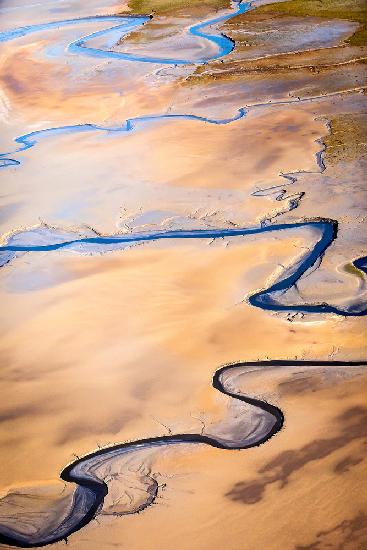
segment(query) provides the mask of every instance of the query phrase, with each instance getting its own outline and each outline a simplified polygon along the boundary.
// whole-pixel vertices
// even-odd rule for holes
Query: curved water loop
[[[92,47],[87,45],[91,40],[119,31],[120,39],[132,31],[150,21],[150,16],[129,15],[119,16],[92,16],[40,24],[31,25],[0,32],[0,42],[5,42],[31,34],[75,25],[88,23],[111,22],[118,24],[103,30],[96,31],[71,42],[68,46],[67,51],[73,54],[80,54],[94,57],[139,62],[173,65],[204,64],[211,60],[217,59],[226,55],[232,51],[234,47],[233,40],[221,33],[217,34],[203,32],[204,28],[221,23],[249,10],[251,2],[234,1],[232,5],[232,11],[216,18],[195,24],[188,28],[188,33],[194,36],[205,39],[217,46],[216,54],[196,59],[166,58],[131,54],[112,50]]]

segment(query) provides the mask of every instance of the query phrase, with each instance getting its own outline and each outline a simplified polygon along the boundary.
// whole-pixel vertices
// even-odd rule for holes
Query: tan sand
[[[360,93],[365,68],[352,60],[364,52],[359,48],[341,47],[339,42],[355,29],[355,23],[339,22],[332,38],[326,34],[335,22],[320,21],[313,51],[277,60],[282,48],[277,20],[266,20],[267,43],[249,49],[243,44],[226,60],[197,69],[165,68],[74,59],[69,62],[44,55],[45,47],[58,47],[58,35],[4,44],[2,62],[2,150],[12,150],[14,137],[31,131],[67,124],[119,125],[129,118],[148,114],[189,113],[214,118],[234,117],[240,107],[250,106],[246,117],[224,126],[189,120],[167,120],[146,124],[128,134],[85,133],[48,137],[17,157],[22,163],[3,172],[0,235],[43,223],[83,232],[87,226],[104,233],[184,227],[256,226],[266,218],[281,223],[319,217],[338,219],[339,233],[319,269],[299,282],[298,289],[283,299],[344,305],[365,299],[365,276],[350,263],[365,253],[364,163],[345,145],[346,153],[326,162],[325,172],[316,158],[332,117],[353,117],[365,109],[365,96]],[[212,373],[223,364],[261,359],[360,360],[366,357],[366,319],[333,315],[289,316],[267,312],[249,305],[247,295],[265,287],[306,251],[316,237],[310,229],[222,240],[159,241],[100,255],[80,255],[66,250],[25,254],[0,269],[1,333],[0,490],[7,507],[19,493],[22,507],[32,501],[38,520],[48,502],[56,501],[61,516],[73,488],[58,481],[60,471],[73,459],[104,445],[166,434],[235,429],[235,415],[245,412],[211,387]],[[67,541],[72,550],[103,550],[111,547],[135,550],[255,550],[286,550],[363,549],[367,543],[367,524],[364,473],[367,377],[363,369],[328,372],[310,368],[268,372],[260,381],[242,375],[232,382],[283,409],[286,418],[283,430],[263,446],[241,451],[227,451],[192,445],[135,458],[130,469],[150,466],[160,486],[156,503],[139,515],[111,517],[118,495],[112,490],[101,515]],[[291,20],[284,46],[302,50],[315,22]],[[151,26],[148,35],[154,38],[154,48],[168,47],[178,20],[159,20],[168,27]],[[252,193],[277,184],[289,194],[279,202],[274,195],[255,197]],[[329,54],[336,64],[318,71],[290,67],[297,64],[324,64]],[[89,9],[98,14],[119,11],[112,3],[92,2]],[[77,1],[65,9],[62,18],[87,15]],[[61,18],[43,7],[38,13],[41,21]],[[302,195],[297,208],[289,212],[289,198],[293,193]],[[22,24],[32,24],[35,13],[23,16]],[[134,35],[127,44],[146,48]],[[283,174],[292,174],[297,179],[292,186]],[[249,30],[237,22],[236,33]],[[264,49],[273,55],[264,62]]]

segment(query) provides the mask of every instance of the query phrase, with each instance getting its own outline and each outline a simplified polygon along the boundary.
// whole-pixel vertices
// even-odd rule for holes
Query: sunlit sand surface
[[[3,375],[4,398],[2,404],[4,446],[2,452],[7,467],[2,473],[2,486],[17,486],[20,471],[25,485],[38,487],[40,474],[45,482],[56,483],[56,474],[75,454],[82,454],[101,444],[137,439],[143,434],[159,435],[170,430],[174,433],[201,431],[203,421],[206,432],[219,431],[218,423],[231,433],[236,427],[226,399],[216,395],[209,385],[216,365],[245,358],[258,359],[264,341],[266,357],[277,358],[281,347],[285,357],[325,356],[330,348],[342,348],[349,358],[358,358],[363,351],[365,327],[354,320],[339,322],[335,319],[301,325],[291,323],[256,310],[243,303],[244,294],[272,273],[275,263],[287,261],[304,243],[293,234],[289,239],[276,239],[268,245],[263,237],[229,245],[200,243],[191,246],[175,242],[168,246],[153,244],[126,250],[123,256],[83,257],[64,256],[57,252],[24,257],[17,260],[16,274],[11,266],[5,279],[4,311],[12,311],[3,320],[2,352],[6,365]],[[329,383],[323,379],[327,368],[308,386],[301,376],[296,379],[293,400],[288,406],[296,417],[310,415],[309,423],[320,421],[311,414],[315,387]],[[282,436],[288,438],[286,445],[297,448],[297,439],[287,432],[292,413],[283,408],[288,400],[268,389],[265,382],[258,387],[244,386],[244,390],[277,403],[286,413],[286,430],[277,443],[282,450]],[[195,451],[192,459],[189,448],[182,459],[172,456],[179,479],[205,465],[201,457],[198,466],[189,466],[202,453],[216,456],[219,451]],[[339,369],[339,373],[330,372],[329,399],[335,399],[335,416],[349,407],[335,398],[335,385],[345,385],[346,369]],[[223,458],[222,484],[228,488],[238,480],[246,468],[246,458],[241,459],[235,478],[229,458]],[[248,426],[249,412],[239,409],[242,437]],[[212,488],[210,506],[218,505],[223,495]],[[262,447],[250,452],[256,463],[265,456]],[[199,469],[194,479],[195,495],[202,483]],[[305,401],[306,413],[300,413],[297,399]],[[113,529],[127,529],[125,518]],[[180,490],[191,495],[190,481]],[[155,464],[156,452],[152,468],[159,472],[165,468]],[[184,460],[181,473],[176,460]],[[203,495],[208,494],[204,484],[210,482],[204,477]],[[364,380],[363,370],[358,370],[359,380]],[[143,464],[150,464],[151,460],[140,458]],[[202,497],[193,506],[203,505]],[[168,521],[163,510],[161,521]],[[220,535],[213,530],[214,541]],[[307,367],[302,370],[307,381]],[[311,498],[307,489],[304,499]],[[269,445],[272,449],[277,437]]]
[[[359,28],[355,20],[270,15],[262,16],[253,11],[228,18],[245,5],[215,2],[166,4],[156,1],[139,6],[102,0],[45,2],[5,0],[0,6],[0,118],[3,129],[0,141],[1,196],[0,201],[1,400],[0,407],[0,540],[3,548],[66,544],[76,550],[103,550],[107,548],[201,550],[281,550],[363,549],[367,544],[366,490],[364,485],[366,421],[366,319],[365,66],[366,46],[344,42]],[[122,37],[121,31],[88,39],[99,55],[70,50],[69,44],[113,25],[101,19],[51,27],[10,40],[7,33],[16,28],[105,15],[126,17],[138,12],[154,16]],[[164,60],[122,60],[116,53]],[[203,37],[189,30],[210,20]],[[187,63],[168,63],[167,59],[186,59]]]

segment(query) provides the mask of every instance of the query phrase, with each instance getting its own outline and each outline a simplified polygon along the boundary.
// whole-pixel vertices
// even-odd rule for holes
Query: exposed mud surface
[[[210,548],[283,550],[364,547],[367,543],[362,469],[365,461],[366,313],[366,52],[363,12],[358,0],[348,3],[349,16],[336,0],[272,3],[135,0],[117,6],[107,0],[31,3],[7,0],[0,5],[1,84],[0,115],[4,128],[0,141],[2,189],[0,200],[1,359],[0,450],[0,546],[36,547],[66,542],[76,550],[98,550],[125,545],[131,550],[152,550],[152,539],[160,549],[195,550]]]

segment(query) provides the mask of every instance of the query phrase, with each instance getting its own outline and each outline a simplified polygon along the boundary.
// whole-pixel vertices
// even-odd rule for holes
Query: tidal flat
[[[0,177],[0,322],[0,547],[5,549],[68,545],[73,550],[128,548],[132,550],[327,550],[361,550],[367,547],[366,478],[367,303],[366,200],[366,55],[365,5],[358,0],[253,1],[197,0],[63,1],[4,0],[0,5]]]

